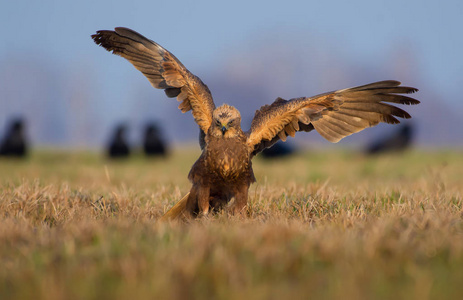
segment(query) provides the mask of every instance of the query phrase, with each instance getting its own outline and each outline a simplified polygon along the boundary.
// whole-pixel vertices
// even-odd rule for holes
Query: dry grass
[[[0,299],[7,299],[255,299],[283,299],[332,298],[355,299],[463,299],[463,154],[455,151],[425,152],[408,152],[401,156],[389,155],[376,158],[366,158],[347,152],[309,153],[282,160],[267,162],[258,159],[253,163],[258,183],[251,187],[248,217],[229,217],[223,214],[185,224],[160,224],[155,221],[190,189],[186,175],[199,152],[176,152],[167,160],[146,160],[139,156],[124,162],[109,162],[94,154],[78,153],[38,153],[26,161],[0,160]]]

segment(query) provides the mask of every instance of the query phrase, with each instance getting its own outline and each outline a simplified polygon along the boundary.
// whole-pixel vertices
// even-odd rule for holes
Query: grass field
[[[27,161],[0,160],[0,299],[310,299],[327,298],[362,299],[463,299],[463,151],[419,151],[369,158],[347,151],[311,152],[275,161],[254,160],[254,169],[258,182],[251,186],[247,217],[230,217],[222,213],[206,219],[195,220],[188,223],[157,223],[157,219],[189,190],[188,171],[198,155],[198,151],[175,152],[166,160],[147,160],[140,156],[121,162],[110,162],[93,153],[35,152]]]

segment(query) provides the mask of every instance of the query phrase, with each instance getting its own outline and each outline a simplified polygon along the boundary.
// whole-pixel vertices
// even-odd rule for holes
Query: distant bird
[[[152,123],[146,126],[144,134],[143,148],[145,155],[150,156],[163,156],[167,155],[167,147],[162,137],[159,127],[156,124]]]
[[[128,157],[130,153],[130,151],[128,143],[127,143],[125,134],[126,130],[126,126],[124,125],[118,125],[115,130],[112,138],[109,145],[108,146],[108,156],[112,158],[121,158]]]
[[[412,124],[404,124],[397,129],[393,134],[382,138],[382,139],[376,141],[367,147],[366,152],[368,154],[378,154],[388,152],[398,152],[403,151],[408,148],[411,144],[413,139],[414,133],[414,129]]]
[[[266,159],[277,158],[288,156],[294,153],[295,151],[293,146],[292,148],[292,146],[282,142],[283,141],[280,141],[276,143],[271,147],[265,149],[261,152],[261,156]]]
[[[95,43],[112,52],[125,58],[147,77],[154,88],[164,89],[167,97],[176,97],[181,102],[179,108],[183,113],[191,110],[194,118],[200,129],[200,145],[203,153],[194,164],[188,176],[193,185],[189,193],[166,216],[173,218],[183,214],[197,216],[207,215],[211,211],[226,206],[233,197],[235,202],[229,207],[231,213],[240,213],[246,208],[250,184],[256,181],[253,172],[251,160],[258,153],[280,140],[285,141],[288,135],[293,137],[298,130],[308,132],[314,129],[330,142],[336,142],[349,135],[382,122],[395,124],[400,122],[394,117],[410,118],[409,114],[403,110],[385,102],[400,104],[419,104],[418,100],[399,94],[417,92],[416,88],[400,86],[400,82],[389,80],[331,92],[308,98],[304,97],[287,100],[278,97],[271,105],[266,105],[257,110],[252,121],[250,131],[244,132],[241,128],[241,113],[235,108],[226,104],[216,108],[210,90],[198,77],[189,72],[175,56],[159,45],[130,29],[119,27],[114,31],[102,30],[91,36]]]
[[[0,155],[5,156],[10,156],[23,157],[27,154],[27,150],[28,146],[25,138],[24,129],[25,125],[22,119],[17,119],[12,121],[0,146]]]

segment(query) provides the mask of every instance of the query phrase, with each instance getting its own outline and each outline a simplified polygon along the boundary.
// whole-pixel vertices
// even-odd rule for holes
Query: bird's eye
[[[215,120],[217,126],[221,126],[221,122],[219,120]]]
[[[234,124],[234,120],[232,120],[228,122],[228,126],[232,126]]]

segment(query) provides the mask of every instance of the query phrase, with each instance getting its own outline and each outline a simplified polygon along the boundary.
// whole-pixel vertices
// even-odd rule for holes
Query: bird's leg
[[[193,216],[197,211],[198,207],[197,194],[197,188],[194,184],[190,191],[187,201],[186,208],[185,207],[186,212],[190,214],[190,216]]]
[[[205,216],[208,214],[209,210],[209,200],[210,190],[209,186],[204,186],[202,185],[198,187],[197,192],[197,197],[198,205],[199,209],[198,216],[203,215],[201,216]]]
[[[247,185],[241,185],[235,190],[234,201],[233,205],[230,209],[231,212],[236,215],[237,214],[243,213],[247,204],[248,196],[248,192],[249,186]]]

